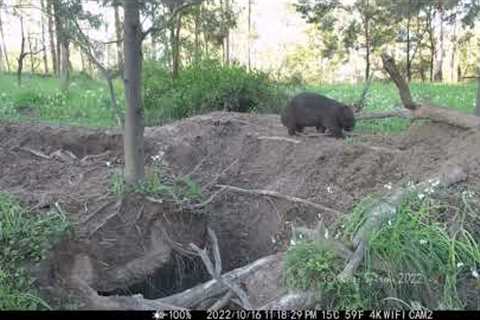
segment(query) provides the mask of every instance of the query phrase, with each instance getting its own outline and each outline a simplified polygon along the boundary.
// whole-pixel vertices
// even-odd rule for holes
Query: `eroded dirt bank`
[[[52,208],[63,210],[73,224],[73,238],[60,245],[52,256],[51,263],[39,271],[42,286],[54,285],[73,286],[71,279],[80,279],[94,290],[103,294],[116,293],[141,293],[157,297],[170,294],[183,287],[174,281],[150,281],[156,288],[146,289],[141,283],[150,278],[160,279],[163,272],[180,277],[190,274],[200,274],[193,282],[208,279],[201,264],[189,257],[189,242],[202,247],[206,242],[206,227],[211,227],[218,236],[225,271],[244,265],[258,258],[284,249],[287,244],[292,225],[314,225],[320,218],[327,224],[335,223],[341,214],[347,214],[356,201],[370,194],[384,191],[387,184],[393,186],[412,181],[420,181],[433,175],[442,166],[453,163],[461,165],[468,175],[468,183],[475,184],[480,181],[480,134],[459,130],[442,124],[416,123],[404,134],[388,136],[358,134],[350,141],[321,137],[289,137],[278,116],[216,112],[184,120],[160,127],[145,129],[147,166],[161,159],[174,177],[188,176],[201,187],[204,202],[200,209],[181,207],[171,201],[151,201],[140,195],[133,195],[122,199],[111,192],[112,180],[122,169],[122,142],[120,133],[104,131],[31,124],[0,123],[0,191],[14,194],[38,215]],[[220,193],[218,185],[227,185],[249,190],[269,190],[288,196],[300,198],[331,209],[325,210],[285,199],[254,195],[225,188]]]

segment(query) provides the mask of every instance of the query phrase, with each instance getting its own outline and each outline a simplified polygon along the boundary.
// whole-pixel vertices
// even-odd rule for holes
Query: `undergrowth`
[[[395,219],[388,220],[381,229],[371,234],[363,264],[351,280],[344,282],[336,278],[345,265],[344,261],[317,243],[304,241],[290,247],[287,254],[285,282],[289,287],[315,291],[322,308],[351,309],[413,308],[423,307],[433,309],[461,309],[478,310],[480,306],[478,294],[480,287],[480,247],[479,243],[480,231],[480,201],[479,194],[471,190],[456,190],[448,189],[433,196],[422,193],[412,193],[398,209]],[[372,197],[361,202],[347,219],[339,224],[334,233],[339,240],[348,242],[365,220],[367,213],[375,201]]]
[[[0,310],[41,310],[50,309],[49,305],[39,296],[34,284],[35,280],[27,268],[42,261],[53,244],[63,236],[69,227],[65,216],[54,211],[44,214],[35,214],[25,209],[12,197],[4,193],[0,193]]]

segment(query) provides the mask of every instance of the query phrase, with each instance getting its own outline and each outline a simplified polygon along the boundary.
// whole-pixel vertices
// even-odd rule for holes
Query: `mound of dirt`
[[[441,166],[454,163],[465,168],[470,183],[478,183],[480,179],[480,149],[472,147],[480,144],[480,133],[460,130],[444,125],[425,122],[413,124],[407,132],[397,135],[358,135],[349,140],[339,140],[324,136],[299,136],[289,137],[278,116],[216,112],[187,119],[160,127],[147,128],[145,132],[147,167],[160,159],[176,177],[188,176],[201,187],[205,202],[191,209],[179,207],[176,203],[148,199],[140,195],[119,198],[111,192],[112,177],[122,169],[122,139],[119,133],[105,131],[26,124],[0,123],[0,191],[16,195],[29,207],[39,213],[52,208],[66,212],[74,227],[73,237],[58,246],[48,263],[41,271],[40,283],[44,286],[62,285],[66,288],[71,279],[80,279],[101,294],[138,293],[158,297],[174,293],[208,277],[198,261],[197,278],[182,284],[152,281],[172,276],[172,270],[184,264],[190,252],[188,243],[194,243],[201,247],[205,246],[207,226],[214,230],[218,238],[225,272],[246,264],[263,256],[284,250],[288,244],[292,226],[314,226],[321,218],[327,226],[348,213],[357,201],[367,196],[407,182],[423,180],[435,174]],[[154,290],[145,290],[146,279],[158,287]],[[185,267],[183,275],[193,272],[193,267]],[[273,192],[273,196],[265,195],[265,191]]]

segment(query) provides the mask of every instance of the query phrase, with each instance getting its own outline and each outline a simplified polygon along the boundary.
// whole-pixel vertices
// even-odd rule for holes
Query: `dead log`
[[[394,59],[390,56],[386,54],[382,54],[381,56],[383,63],[384,68],[390,76],[390,77],[394,82],[398,89],[403,104],[407,109],[411,110],[415,110],[417,107],[412,98],[408,85],[405,80],[401,75],[396,67]]]
[[[400,74],[396,66],[393,58],[385,54],[382,54],[382,59],[384,67],[386,71],[397,87],[399,91],[400,97],[405,108],[412,111],[412,117],[415,119],[428,119],[437,122],[445,123],[457,127],[465,129],[476,129],[480,128],[480,117],[473,115],[460,112],[449,108],[424,104],[416,104],[413,100],[408,85],[404,79]],[[362,118],[357,116],[357,119]]]
[[[293,293],[289,293],[281,296],[275,299],[270,302],[259,308],[261,310],[297,310],[308,309],[312,307],[315,301],[313,292],[297,292]]]

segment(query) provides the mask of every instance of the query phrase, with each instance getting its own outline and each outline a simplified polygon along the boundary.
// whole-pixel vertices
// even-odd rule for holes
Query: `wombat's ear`
[[[357,113],[361,111],[363,107],[362,105],[355,103],[350,106],[347,106],[355,113]]]

